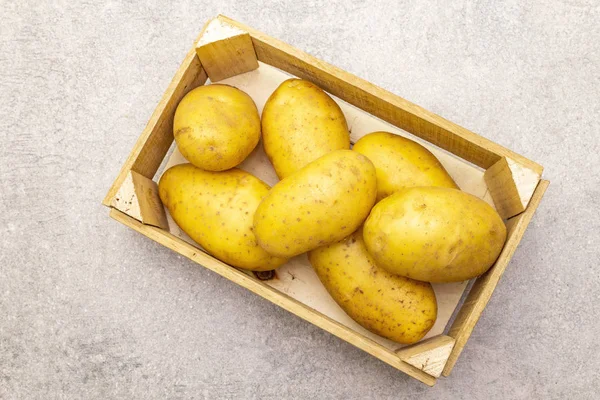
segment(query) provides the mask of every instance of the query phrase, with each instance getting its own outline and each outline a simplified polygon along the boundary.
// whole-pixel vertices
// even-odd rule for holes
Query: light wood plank
[[[151,225],[169,230],[166,214],[158,193],[158,186],[154,181],[139,174],[134,171],[130,171],[112,201],[111,206],[145,224]]]
[[[251,71],[258,68],[258,63],[250,35],[246,32],[225,22],[218,18],[214,18],[208,25],[199,39],[196,45],[196,52],[204,69],[213,83],[239,74]]]
[[[205,83],[207,76],[196,55],[195,49],[191,49],[188,53],[157,106],[144,130],[138,139],[121,170],[103,201],[104,205],[109,206],[128,174],[132,170],[148,178],[152,179],[165,156],[173,141],[172,123],[175,110],[180,100],[192,89]]]
[[[441,374],[455,344],[455,340],[449,336],[441,335],[404,348],[397,351],[397,353],[402,360],[418,368],[432,376],[438,378]]]
[[[549,184],[548,180],[541,180],[536,189],[527,209],[516,217],[511,218],[507,224],[508,232],[508,239],[495,265],[485,274],[476,280],[453,324],[448,335],[457,340],[443,372],[443,376],[448,376],[455,364],[483,311],[488,303],[499,281],[523,236],[525,231],[533,216]]]
[[[258,60],[279,68],[301,78],[311,81],[330,93],[386,121],[485,169],[489,168],[502,157],[508,157],[541,175],[543,170],[542,166],[522,156],[441,117],[421,107],[342,70],[307,54],[285,43],[224,16],[218,16],[221,20],[250,33]]]
[[[401,360],[394,352],[367,338],[353,331],[320,313],[239,270],[221,262],[188,243],[161,229],[149,225],[145,225],[123,213],[113,208],[109,213],[112,218],[141,233],[159,243],[255,293],[292,313],[350,343],[414,378],[430,386],[435,385],[436,379],[428,374]]]
[[[524,211],[527,207],[541,176],[534,171],[522,166],[510,158],[503,157],[484,172],[484,178],[498,212],[505,219],[512,217]]]

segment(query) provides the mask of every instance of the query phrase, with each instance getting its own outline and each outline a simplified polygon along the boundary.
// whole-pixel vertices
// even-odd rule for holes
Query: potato
[[[199,169],[190,164],[181,164],[168,169],[162,176],[159,182],[159,196],[178,226],[209,253],[220,260],[235,267],[258,271],[271,270],[286,262],[286,259],[272,256],[259,247],[252,231],[252,219],[257,206],[269,190],[269,186],[257,178],[242,170],[234,169],[223,172],[210,172]]]
[[[337,150],[319,158],[292,175],[276,184],[259,205],[254,216],[254,232],[261,247],[270,253],[282,257],[291,257],[324,245],[338,241],[356,230],[367,216],[375,201],[376,193],[376,178],[374,166],[366,157],[350,150]]]
[[[266,102],[262,115],[262,128],[264,149],[280,179],[287,177],[310,162],[334,150],[350,148],[349,132],[344,115],[335,101],[327,94],[317,86],[307,81],[298,79],[290,79],[283,82],[272,94]]]
[[[249,155],[259,142],[260,136],[260,119],[257,108],[250,96],[240,90],[230,86],[219,84],[211,84],[196,88],[189,92],[181,101],[176,110],[173,123],[174,138],[181,153],[192,164],[202,169],[210,171],[223,171],[234,167],[239,164]]]
[[[365,328],[381,336],[400,343],[409,344],[421,340],[433,326],[437,316],[437,304],[435,294],[431,284],[410,279],[391,274],[378,266],[366,250],[361,229],[342,241],[315,249],[309,253],[308,258],[324,286],[333,298],[350,317]]]
[[[379,202],[372,210],[364,225],[364,238],[367,249],[378,265],[393,273],[409,278],[430,282],[453,282],[467,280],[480,275],[489,269],[497,258],[506,240],[506,228],[501,218],[492,207],[479,198],[455,189],[434,187],[417,187],[403,189]]]
[[[355,143],[353,149],[369,158],[375,166],[377,175],[378,193],[377,197],[378,201],[405,187],[424,186],[432,186],[454,188],[459,188],[439,161],[429,150],[417,143],[401,136],[386,132],[374,132],[364,136]]]

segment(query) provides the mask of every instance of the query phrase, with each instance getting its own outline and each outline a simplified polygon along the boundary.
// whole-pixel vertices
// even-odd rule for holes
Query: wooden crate
[[[111,217],[184,256],[225,277],[382,360],[390,365],[428,385],[433,385],[441,374],[449,375],[519,243],[549,183],[541,178],[543,167],[534,162],[438,116],[414,104],[253,29],[223,16],[219,16],[206,24],[194,46],[188,53],[102,203],[110,208]],[[157,193],[156,176],[173,143],[172,121],[177,104],[188,91],[211,80],[218,81],[249,75],[256,69],[276,69],[313,82],[334,96],[357,108],[361,112],[381,119],[431,146],[437,146],[437,151],[450,154],[481,169],[481,183],[498,211],[506,221],[508,229],[507,241],[496,263],[487,273],[475,280],[463,303],[456,312],[453,322],[439,335],[410,346],[393,348],[360,330],[318,311],[313,307],[249,273],[230,266],[212,257],[181,235],[174,234]]]

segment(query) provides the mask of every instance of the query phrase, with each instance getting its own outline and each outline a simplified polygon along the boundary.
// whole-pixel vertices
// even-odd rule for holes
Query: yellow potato
[[[309,253],[308,257],[322,283],[333,298],[350,317],[365,328],[381,336],[400,343],[407,344],[419,341],[434,325],[437,315],[437,304],[435,295],[431,284],[394,275],[379,267],[368,253],[363,242],[361,229],[339,242],[315,249]]]
[[[378,201],[406,187],[423,186],[432,186],[454,188],[459,188],[439,161],[429,150],[417,143],[401,136],[386,132],[373,132],[363,137],[356,142],[352,149],[369,158],[375,166],[377,175],[378,193]]]
[[[159,182],[159,194],[162,201],[179,227],[210,254],[224,262],[236,267],[257,271],[272,270],[284,263],[286,259],[272,256],[259,247],[252,231],[252,221],[255,210],[262,199],[269,191],[269,186],[254,176],[242,170],[234,169],[223,172],[210,172],[199,169],[190,164],[181,164],[171,168],[164,173]]]
[[[350,148],[349,132],[345,118],[340,108],[331,97],[318,87],[308,81],[297,79],[290,79],[283,82],[272,94],[266,102],[262,115],[262,128],[264,149],[280,179],[285,178],[314,160],[334,150]]]
[[[364,225],[364,238],[367,249],[379,265],[392,273],[418,280],[430,282],[451,282],[467,280],[480,275],[491,267],[502,249],[506,238],[506,228],[501,218],[492,207],[479,198],[455,189],[432,187],[417,187],[404,189],[384,199],[373,208]]]
[[[202,169],[210,171],[223,171],[234,167],[242,162],[252,151],[256,146],[260,138],[260,119],[256,106],[251,97],[242,91],[230,86],[218,84],[211,84],[196,88],[189,92],[180,102],[175,113],[173,125],[174,138],[180,151],[185,158],[194,165]]]
[[[276,184],[259,205],[254,216],[254,232],[261,247],[270,253],[282,257],[291,257],[324,245],[338,241],[356,230],[367,216],[375,201],[376,193],[376,178],[373,164],[365,157],[350,150],[336,150],[312,162],[294,174]]]

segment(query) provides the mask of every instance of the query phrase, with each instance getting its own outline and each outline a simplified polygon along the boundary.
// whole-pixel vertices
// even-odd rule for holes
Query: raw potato
[[[318,87],[310,82],[299,79],[290,79],[283,82],[272,94],[266,102],[262,115],[262,128],[264,149],[280,179],[285,178],[314,160],[334,150],[350,148],[350,142],[349,133],[345,117],[340,108],[330,96]]]
[[[395,274],[427,282],[453,282],[471,279],[486,272],[496,260],[506,240],[506,228],[501,218],[492,207],[479,198],[455,189],[432,187],[417,187],[404,189],[384,199],[373,208],[364,225],[364,238],[367,249],[378,265]]]
[[[459,188],[439,161],[431,152],[421,145],[404,137],[390,133],[381,131],[371,133],[364,136],[355,143],[353,149],[369,158],[375,166],[377,175],[378,191],[378,201],[406,187],[423,186],[432,186],[454,188]]]
[[[204,171],[189,164],[181,164],[171,168],[164,173],[159,182],[159,194],[162,201],[179,227],[210,254],[224,262],[236,267],[257,271],[272,270],[286,262],[286,259],[272,256],[259,247],[252,231],[252,219],[257,206],[269,190],[269,186],[254,176],[242,170],[234,169],[223,172],[214,172]]]
[[[310,261],[321,281],[332,297],[349,316],[363,327],[379,335],[394,341],[405,344],[415,343],[424,337],[433,326],[437,317],[437,304],[435,294],[431,284],[394,275],[379,267],[367,252],[363,240],[361,229],[350,236],[339,242],[312,250],[308,256]]]
[[[254,217],[254,229],[259,245],[269,253],[283,257],[290,257],[342,239],[357,229],[367,216],[375,201],[376,193],[376,179],[374,165],[365,157],[350,150],[336,150],[314,161],[291,176],[277,183],[263,200],[259,206]]]
[[[180,102],[175,113],[173,127],[174,137],[178,147],[183,156],[194,165],[202,169],[210,171],[223,171],[234,167],[242,162],[252,151],[256,146],[260,138],[260,119],[257,108],[251,97],[242,91],[230,86],[218,84],[211,84],[196,88],[189,92]]]

